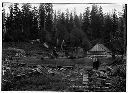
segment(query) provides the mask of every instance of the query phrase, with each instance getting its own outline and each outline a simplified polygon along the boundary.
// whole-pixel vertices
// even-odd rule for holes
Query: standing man
[[[94,57],[93,60],[93,69],[94,69],[98,70],[100,63],[98,58]]]
[[[56,59],[58,56],[58,54],[56,52],[56,47],[54,47],[53,51],[53,55],[55,56]]]

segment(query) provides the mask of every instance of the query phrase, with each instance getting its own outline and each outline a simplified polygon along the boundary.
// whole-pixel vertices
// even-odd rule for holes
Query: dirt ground
[[[74,59],[60,58],[42,58],[46,52],[44,47],[43,49],[40,44],[32,45],[28,43],[22,43],[24,42],[16,44],[17,43],[3,43],[2,48],[3,49],[2,54],[2,68],[5,72],[5,73],[2,77],[2,90],[13,91],[38,91],[71,91],[80,91],[87,91],[111,91],[109,90],[100,90],[96,90],[96,85],[97,85],[101,82],[102,78],[98,81],[97,78],[98,76],[95,77],[96,72],[98,75],[99,71],[93,71],[93,66],[92,59],[91,59],[87,57]],[[21,49],[25,51],[28,55],[23,57],[17,57],[19,58],[15,60],[11,59],[7,60],[6,59],[8,55],[6,55],[7,53],[3,50],[8,48],[10,47],[13,48]],[[99,68],[102,69],[112,63],[112,59],[110,58],[102,58],[100,59],[100,63],[101,63]],[[85,85],[83,85],[83,76],[89,76],[84,74],[87,73],[91,73],[94,72],[87,78],[90,78],[87,85],[90,88],[85,88]],[[114,79],[120,79],[120,77],[117,77],[117,75],[111,78],[111,80]],[[98,84],[94,85],[96,84],[93,82],[97,82],[95,80],[97,80],[98,82],[97,81]],[[126,80],[121,77],[121,79],[125,81]],[[91,87],[95,85],[95,89]],[[9,55],[12,56],[11,52]],[[122,85],[126,83],[122,83],[121,83]],[[115,88],[119,89],[117,87],[113,87]],[[117,66],[114,67],[117,68]],[[90,84],[93,83],[93,85]]]

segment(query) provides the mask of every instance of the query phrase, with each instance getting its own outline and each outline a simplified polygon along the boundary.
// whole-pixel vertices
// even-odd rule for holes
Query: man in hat
[[[94,57],[93,60],[93,69],[94,69],[98,70],[100,63],[98,58],[96,57]]]

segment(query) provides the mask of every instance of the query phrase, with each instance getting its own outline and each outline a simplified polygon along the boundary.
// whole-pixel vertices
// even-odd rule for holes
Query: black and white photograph
[[[1,82],[1,91],[39,91],[43,92],[47,91],[52,92],[126,92],[126,75],[127,43],[127,4],[123,3],[59,3],[24,3],[6,2],[2,2],[2,37],[2,41]]]

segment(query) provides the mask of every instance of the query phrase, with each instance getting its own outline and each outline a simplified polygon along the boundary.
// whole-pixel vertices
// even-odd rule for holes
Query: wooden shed
[[[97,43],[95,46],[88,51],[87,50],[87,55],[90,56],[105,56],[108,57],[106,56],[110,57],[111,55],[111,51],[106,47],[102,44]]]

